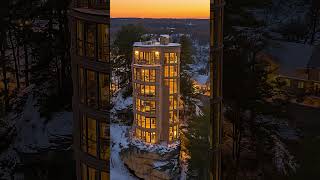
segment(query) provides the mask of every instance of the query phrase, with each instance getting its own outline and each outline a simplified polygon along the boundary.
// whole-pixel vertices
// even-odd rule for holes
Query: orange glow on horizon
[[[112,18],[183,18],[208,19],[210,16],[210,0],[111,0],[110,4],[112,5],[110,9]]]

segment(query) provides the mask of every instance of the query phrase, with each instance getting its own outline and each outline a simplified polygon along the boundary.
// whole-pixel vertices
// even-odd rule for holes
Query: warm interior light
[[[135,51],[135,55],[138,55],[139,53],[139,51]]]
[[[159,54],[159,52],[157,51],[155,53],[157,57]]]

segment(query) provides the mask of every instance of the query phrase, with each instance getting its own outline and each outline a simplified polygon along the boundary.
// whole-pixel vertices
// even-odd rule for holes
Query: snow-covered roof
[[[136,47],[177,47],[182,46],[178,43],[171,43],[164,45],[165,44],[160,44],[160,42],[148,42],[150,43],[142,42],[135,42],[133,46]]]
[[[312,56],[313,50],[313,46],[306,44],[289,42],[279,41],[269,41],[269,44],[265,51],[272,56],[273,56],[279,65],[279,72],[281,75],[290,76],[296,76],[295,71],[299,69],[302,69],[307,68],[309,62]]]
[[[159,36],[161,37],[168,38],[169,40],[170,36],[171,35],[164,34]]]

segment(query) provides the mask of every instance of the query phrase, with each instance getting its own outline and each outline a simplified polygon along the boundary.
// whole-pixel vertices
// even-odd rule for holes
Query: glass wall
[[[89,69],[85,69],[81,67],[79,69],[79,88],[80,102],[96,109],[103,110],[107,110],[109,106],[110,90],[110,78],[109,74],[101,73]]]
[[[110,147],[108,146],[108,142],[110,138],[110,135],[109,128],[106,121],[104,120],[98,120],[89,116],[84,114],[80,114],[80,117],[82,117],[81,126],[81,145],[82,151],[87,153],[90,155],[102,160],[109,160],[110,152]]]
[[[134,79],[137,80],[145,82],[155,82],[156,80],[156,70],[154,69],[149,69],[137,68],[132,69],[134,70]]]
[[[147,85],[136,83],[134,83],[135,94],[136,93],[138,94],[136,95],[150,97],[155,97],[156,95],[156,86],[154,85]]]
[[[178,57],[176,53],[164,53],[164,60],[165,64],[174,64],[178,62]]]
[[[179,76],[178,67],[178,57],[176,53],[175,53],[168,52],[164,53],[164,71],[165,85],[168,87],[169,91],[169,141],[173,141],[178,139],[179,138],[178,131],[179,115],[178,111],[179,101],[179,97],[177,96],[179,83],[178,85],[178,81]]]
[[[109,60],[109,36],[108,25],[104,24],[100,24],[78,20],[77,21],[77,37],[76,49],[78,57],[79,56],[81,56],[90,57],[87,59],[91,60],[104,62],[108,62]]]
[[[137,64],[154,65],[159,64],[160,62],[160,53],[158,51],[144,52],[140,51],[139,53],[139,51],[135,51],[135,53],[134,57],[135,61],[133,61]]]
[[[142,112],[153,114],[156,114],[156,104],[155,100],[142,100],[138,98],[136,98],[136,103],[135,101],[136,109],[137,111]]]
[[[86,163],[81,163],[81,180],[109,180],[110,178],[110,174],[104,171],[100,171],[98,170],[93,167],[91,167],[85,164]]]

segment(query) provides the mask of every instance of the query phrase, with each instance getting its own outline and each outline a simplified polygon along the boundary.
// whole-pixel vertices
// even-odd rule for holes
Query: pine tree
[[[127,85],[130,81],[131,83],[131,68],[132,56],[133,46],[134,42],[137,42],[146,39],[142,39],[142,34],[143,36],[146,32],[146,31],[143,26],[139,25],[128,24],[121,27],[121,29],[116,33],[115,40],[113,44],[112,52],[114,57],[113,61],[113,65],[114,69],[116,75],[121,77],[121,78],[120,86]]]

